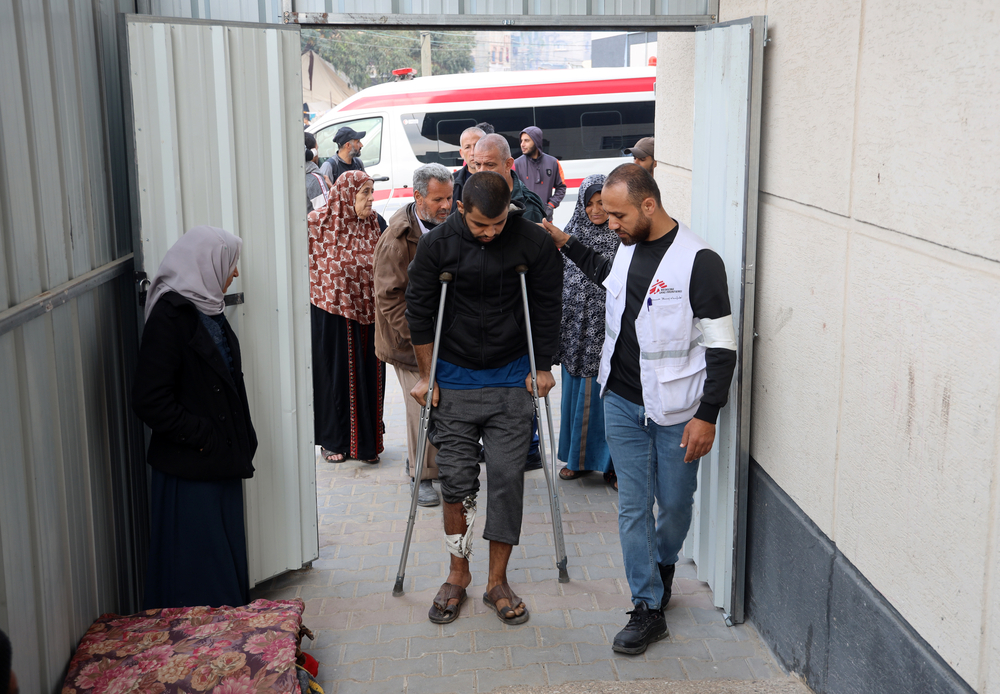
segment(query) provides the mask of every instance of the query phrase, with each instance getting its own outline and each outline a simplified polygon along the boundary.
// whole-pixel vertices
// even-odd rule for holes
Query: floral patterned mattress
[[[295,664],[299,632],[302,625],[303,601],[296,600],[256,600],[246,607],[232,608],[193,607],[150,610],[130,616],[104,615],[89,628],[72,659],[62,690],[63,694],[145,694],[207,692],[218,694],[248,694],[260,692],[300,694]]]

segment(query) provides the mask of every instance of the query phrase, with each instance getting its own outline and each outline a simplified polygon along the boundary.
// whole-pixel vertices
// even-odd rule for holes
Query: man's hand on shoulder
[[[707,454],[711,449],[715,439],[716,425],[693,417],[685,427],[680,447],[687,449],[684,460],[685,463],[693,462]]]
[[[565,233],[548,220],[546,220],[539,224],[541,226],[547,231],[558,249],[561,249],[569,239],[570,235]]]

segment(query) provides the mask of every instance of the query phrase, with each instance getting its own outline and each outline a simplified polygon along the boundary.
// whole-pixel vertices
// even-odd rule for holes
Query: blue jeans
[[[663,591],[658,565],[675,564],[691,523],[694,497],[697,486],[698,461],[684,463],[685,449],[680,446],[686,422],[671,426],[659,426],[651,420],[644,422],[644,408],[607,390],[604,399],[606,437],[618,478],[619,502],[619,530],[625,568],[633,603],[643,602],[651,609],[660,609]],[[654,499],[658,506],[657,516],[653,514]]]

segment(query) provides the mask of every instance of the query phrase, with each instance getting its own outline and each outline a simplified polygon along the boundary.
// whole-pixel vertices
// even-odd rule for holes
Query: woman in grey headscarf
[[[604,435],[604,419],[599,386],[596,381],[605,331],[605,290],[591,282],[575,265],[564,257],[563,305],[560,350],[557,360],[562,364],[561,387],[561,426],[557,458],[568,463],[558,474],[562,480],[571,480],[594,471],[605,473],[605,479],[615,486],[610,454]],[[564,230],[607,258],[612,259],[620,240],[608,227],[608,216],[601,203],[601,192],[606,176],[601,173],[585,178],[581,183],[574,213]]]
[[[224,314],[224,293],[239,274],[237,267],[242,240],[221,229],[204,226],[191,229],[168,251],[150,285],[145,312],[145,323],[133,393],[133,410],[153,430],[146,461],[151,467],[151,537],[144,604],[145,609],[190,606],[243,605],[249,603],[249,582],[243,510],[242,480],[253,476],[252,459],[257,446],[242,371],[239,343]]]

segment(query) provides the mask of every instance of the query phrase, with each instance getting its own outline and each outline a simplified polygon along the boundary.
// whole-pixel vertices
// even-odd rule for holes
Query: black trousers
[[[524,474],[527,455],[532,436],[533,401],[526,388],[520,387],[493,387],[470,390],[440,389],[439,406],[433,410],[433,420],[436,431],[435,442],[438,447],[437,464],[443,499],[448,503],[458,503],[479,491],[479,455],[481,438],[487,473],[487,515],[483,539],[518,545],[522,521]]]
[[[374,342],[375,325],[365,325],[325,311],[313,305],[311,311],[315,443],[330,451],[360,460],[374,460],[384,449],[383,439],[384,431],[383,412],[385,384],[385,364],[375,357]]]
[[[144,609],[203,606],[241,606],[249,603],[248,563],[244,519],[243,487],[241,479],[208,482],[187,480],[153,469],[151,477],[151,538],[145,587]]]

